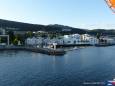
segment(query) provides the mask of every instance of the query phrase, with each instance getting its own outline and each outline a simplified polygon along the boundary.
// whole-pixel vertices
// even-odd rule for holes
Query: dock
[[[45,48],[41,48],[33,47],[29,47],[17,46],[13,47],[15,46],[11,47],[0,47],[0,51],[9,50],[20,50],[33,52],[45,54],[49,55],[53,55],[58,56],[63,55],[67,52],[66,51],[59,49],[53,50],[55,49]]]
[[[64,55],[66,52],[64,50],[56,49],[57,50],[46,48],[26,48],[27,51],[32,51],[33,52],[45,54],[50,55],[56,55],[56,56],[60,55]]]
[[[99,47],[104,47],[111,46],[115,46],[115,44],[97,44],[94,46]]]
[[[90,44],[63,44],[61,45],[57,45],[58,49],[60,47],[83,47],[90,46],[94,46]]]

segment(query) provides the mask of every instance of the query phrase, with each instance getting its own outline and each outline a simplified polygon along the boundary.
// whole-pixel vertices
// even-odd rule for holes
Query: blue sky
[[[4,19],[16,21],[31,23],[36,24],[41,24],[45,25],[50,24],[58,24],[67,25],[69,26],[82,28],[89,29],[94,29],[103,28],[107,29],[109,28],[114,29],[115,27],[114,23],[115,19],[115,14],[110,11],[112,10],[109,9],[104,1],[105,0],[0,0],[0,19]]]

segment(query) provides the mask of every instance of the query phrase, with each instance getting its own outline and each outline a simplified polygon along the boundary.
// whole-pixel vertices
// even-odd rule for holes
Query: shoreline
[[[63,55],[67,52],[66,51],[59,49],[53,50],[55,49],[45,48],[41,48],[33,47],[19,46],[8,46],[6,47],[0,47],[0,51],[7,50],[21,50],[34,52],[39,53],[50,55],[56,55],[54,56]]]
[[[115,46],[112,44],[105,44],[101,45],[101,44],[96,45],[86,44],[75,44],[69,45],[70,44],[66,45],[59,45],[55,46],[58,48],[54,50],[55,49],[49,48],[42,48],[31,46],[32,47],[28,46],[0,46],[0,51],[9,50],[20,50],[33,52],[45,54],[49,55],[53,55],[58,56],[67,54],[66,53],[66,52],[79,49],[79,47],[86,47],[93,46],[98,47],[102,47]]]

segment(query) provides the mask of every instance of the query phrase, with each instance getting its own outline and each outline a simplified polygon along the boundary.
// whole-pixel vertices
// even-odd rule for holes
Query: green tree
[[[101,34],[97,33],[96,37],[98,38],[96,39],[100,39]]]
[[[34,34],[30,31],[29,30],[26,34],[27,37],[32,37],[33,35]]]
[[[14,37],[13,43],[14,45],[18,45],[19,37],[20,36],[16,35]]]

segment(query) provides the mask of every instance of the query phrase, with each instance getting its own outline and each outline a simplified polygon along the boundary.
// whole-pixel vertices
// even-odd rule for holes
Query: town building
[[[64,44],[79,44],[81,41],[81,36],[78,34],[73,34],[71,35],[64,35],[63,40],[64,40]]]
[[[95,37],[91,36],[87,34],[79,35],[81,34],[72,34],[70,35],[64,35],[63,37],[57,38],[52,38],[52,39],[48,37],[47,38],[37,37],[27,38],[25,42],[26,42],[27,45],[42,45],[40,44],[47,45],[52,45],[53,43],[57,43],[57,45],[65,45],[63,44],[67,45],[66,44],[72,45],[79,44],[89,44],[93,45],[98,44],[98,39]]]

